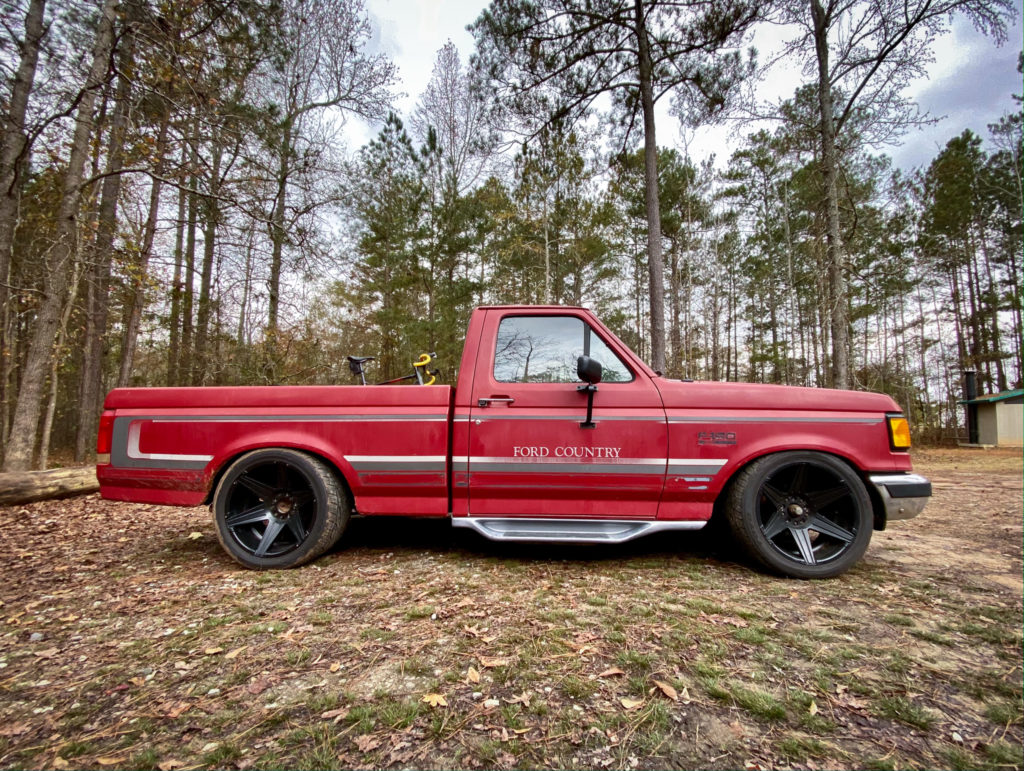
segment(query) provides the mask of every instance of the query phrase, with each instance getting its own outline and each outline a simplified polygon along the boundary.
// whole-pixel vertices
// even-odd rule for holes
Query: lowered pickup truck
[[[98,476],[104,498],[173,505],[212,504],[217,534],[226,551],[243,566],[260,569],[291,567],[316,559],[339,539],[352,515],[438,517],[500,541],[616,543],[660,531],[700,529],[717,512],[752,558],[772,571],[801,579],[840,575],[864,554],[873,530],[920,513],[932,491],[928,480],[911,472],[909,425],[894,400],[882,394],[767,385],[669,380],[650,368],[586,309],[545,306],[479,307],[471,317],[456,385],[157,388],[114,389],[106,398],[98,440]]]

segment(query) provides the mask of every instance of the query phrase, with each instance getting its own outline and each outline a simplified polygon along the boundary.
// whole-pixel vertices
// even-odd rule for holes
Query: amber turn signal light
[[[901,415],[887,415],[887,421],[890,441],[890,445],[893,450],[908,450],[911,446],[911,437],[908,419]]]

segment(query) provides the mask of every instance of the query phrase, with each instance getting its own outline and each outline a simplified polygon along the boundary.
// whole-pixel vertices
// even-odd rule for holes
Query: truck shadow
[[[571,561],[600,563],[640,558],[691,558],[704,561],[743,562],[726,530],[712,525],[700,531],[680,532],[664,532],[619,544],[535,543],[491,541],[472,531],[453,528],[448,519],[436,519],[389,517],[353,518],[339,543],[327,553],[342,557],[345,553],[364,552],[459,554],[475,558],[492,558],[528,562]]]

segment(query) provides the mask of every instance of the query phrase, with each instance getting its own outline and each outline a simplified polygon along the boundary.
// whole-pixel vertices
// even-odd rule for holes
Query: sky
[[[1006,41],[1000,48],[964,20],[956,20],[947,34],[936,42],[928,78],[915,83],[908,94],[939,122],[905,135],[900,146],[877,148],[892,157],[895,165],[906,170],[927,165],[948,141],[968,128],[987,140],[987,125],[1016,108],[1010,95],[1022,91],[1021,76],[1015,71],[1024,36],[1020,0],[1015,0],[1019,12]],[[465,27],[479,16],[486,3],[479,0],[367,0],[366,4],[376,35],[370,46],[389,55],[398,67],[398,90],[404,94],[395,105],[400,114],[408,117],[429,81],[436,53],[449,39],[456,45],[465,64],[473,51],[473,39]],[[713,154],[723,163],[738,142],[731,128],[721,127],[705,130],[690,138],[689,149],[695,161]],[[658,145],[682,146],[683,141],[676,121],[667,112],[667,99],[658,119]],[[790,96],[798,84],[798,71],[780,74],[761,86],[765,95]],[[344,133],[353,150],[370,139],[378,129],[355,119],[348,122]],[[753,42],[762,59],[781,36],[777,28],[764,28]]]

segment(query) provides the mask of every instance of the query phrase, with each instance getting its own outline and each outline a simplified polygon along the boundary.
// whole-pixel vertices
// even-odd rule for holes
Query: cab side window
[[[603,365],[603,382],[629,382],[634,378],[629,370],[583,319],[570,316],[509,316],[501,321],[497,336],[494,371],[495,381],[514,383],[566,383],[579,382],[576,373],[577,360],[580,355],[589,355]]]

